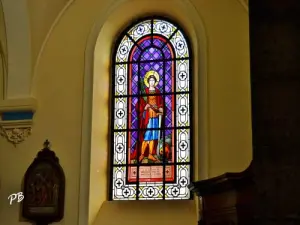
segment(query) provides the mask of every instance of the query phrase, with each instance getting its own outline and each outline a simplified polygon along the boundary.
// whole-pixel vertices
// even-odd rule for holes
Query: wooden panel
[[[253,214],[253,198],[254,186],[252,174],[252,165],[248,169],[241,173],[227,173],[221,176],[201,181],[195,182],[190,185],[190,189],[202,198],[202,209],[201,221],[199,221],[199,225],[233,225],[237,224],[242,225],[250,225]]]

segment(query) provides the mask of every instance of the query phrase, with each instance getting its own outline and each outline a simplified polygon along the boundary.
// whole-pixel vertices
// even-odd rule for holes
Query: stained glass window
[[[158,200],[191,199],[190,193],[187,187],[191,180],[192,170],[192,125],[191,64],[191,51],[186,37],[179,27],[165,18],[155,17],[138,21],[128,28],[120,37],[115,50],[113,61],[112,126],[111,137],[112,141],[111,182],[110,200]]]

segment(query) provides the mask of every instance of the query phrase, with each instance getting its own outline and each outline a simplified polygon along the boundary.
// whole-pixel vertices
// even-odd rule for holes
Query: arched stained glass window
[[[157,200],[190,199],[190,193],[187,186],[190,182],[192,173],[192,115],[192,101],[191,88],[192,84],[191,73],[191,50],[187,39],[183,32],[177,25],[161,17],[156,17],[145,19],[135,23],[126,30],[118,40],[113,59],[112,118],[112,142],[111,185],[110,200]]]

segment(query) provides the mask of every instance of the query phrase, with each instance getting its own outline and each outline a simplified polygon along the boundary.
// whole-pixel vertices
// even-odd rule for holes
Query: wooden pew
[[[199,225],[252,225],[253,211],[254,182],[252,172],[252,163],[245,171],[238,173],[226,173],[220,176],[204,180],[193,182],[189,186],[190,190],[195,193],[200,199],[202,208],[200,218]]]

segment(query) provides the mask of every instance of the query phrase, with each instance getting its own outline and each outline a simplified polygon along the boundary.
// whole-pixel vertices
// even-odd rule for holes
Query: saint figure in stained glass
[[[158,158],[159,154],[159,147],[161,135],[160,131],[163,112],[163,100],[160,91],[156,87],[159,81],[159,74],[155,71],[148,71],[145,76],[144,79],[146,97],[141,97],[139,102],[137,103],[140,125],[139,123],[139,128],[145,132],[140,132],[140,136],[139,139],[141,144],[141,148],[139,156],[139,162],[145,162],[143,158],[147,157],[148,161],[157,162],[161,162]],[[155,94],[157,95],[150,95]],[[147,154],[146,149],[148,152]]]

